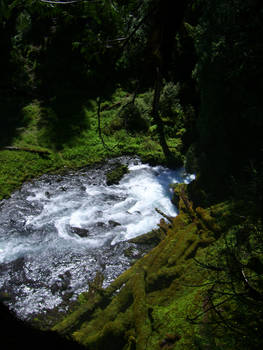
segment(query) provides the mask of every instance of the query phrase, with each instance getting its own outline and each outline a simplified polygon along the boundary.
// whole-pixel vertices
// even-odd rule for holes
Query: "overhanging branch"
[[[58,1],[44,0],[40,0],[40,2],[51,4],[59,4],[59,5],[63,4],[61,5],[66,4],[70,4],[80,2],[84,0],[79,0],[63,1]]]
[[[44,0],[40,0],[40,2],[46,3],[54,5],[54,4],[57,5],[64,5],[76,3],[81,2],[88,1],[86,0],[72,0],[60,1]],[[87,2],[91,3],[99,3],[102,1],[100,0],[92,0]]]

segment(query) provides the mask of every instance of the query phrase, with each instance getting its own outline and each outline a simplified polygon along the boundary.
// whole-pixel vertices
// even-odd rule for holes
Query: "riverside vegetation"
[[[177,185],[174,189],[174,200],[180,211],[178,217],[162,219],[154,235],[157,245],[105,289],[101,288],[103,277],[98,275],[86,293],[81,294],[72,312],[53,326],[53,330],[67,338],[72,338],[90,350],[116,349],[123,350],[187,349],[206,350],[262,349],[263,305],[263,230],[262,225],[263,203],[262,124],[263,106],[261,94],[263,84],[262,57],[262,25],[263,9],[259,0],[222,0],[215,2],[204,0],[190,0],[179,2],[154,0],[136,1],[84,1],[63,5],[34,0],[9,2],[0,0],[1,46],[1,108],[0,199],[6,198],[23,183],[44,173],[62,172],[125,154],[137,154],[144,161],[154,164],[164,164],[175,167],[185,164],[187,171],[196,173],[196,180],[188,185]],[[115,168],[112,179],[117,181],[120,175]],[[126,169],[119,167],[120,172],[124,173]]]

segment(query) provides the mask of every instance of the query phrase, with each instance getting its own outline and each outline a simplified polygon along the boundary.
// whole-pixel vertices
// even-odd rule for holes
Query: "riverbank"
[[[71,336],[88,349],[147,349],[151,350],[164,349],[195,349],[198,345],[211,344],[215,334],[210,336],[205,332],[211,315],[206,304],[206,297],[211,281],[210,271],[205,266],[207,257],[215,248],[214,244],[229,223],[229,218],[227,214],[232,203],[222,203],[204,210],[200,208],[194,209],[191,203],[182,190],[179,202],[181,214],[167,222],[161,221],[160,229],[163,233],[163,239],[157,246],[114,281],[106,290],[98,286],[81,297],[81,302],[74,312],[69,315],[52,329],[63,335]]]
[[[152,164],[166,164],[167,162],[161,148],[155,126],[150,126],[151,121],[149,115],[145,112],[145,108],[150,108],[149,97],[149,91],[137,97],[138,104],[143,112],[140,118],[148,122],[147,130],[143,124],[141,132],[138,128],[135,120],[135,131],[131,126],[127,129],[124,122],[125,118],[133,118],[128,114],[124,113],[125,107],[130,101],[132,97],[120,89],[113,94],[109,100],[101,104],[99,119],[97,101],[89,100],[82,104],[81,111],[74,119],[71,114],[69,119],[61,119],[57,116],[52,108],[37,100],[32,101],[21,109],[20,121],[12,133],[12,137],[2,147],[0,151],[0,200],[9,197],[12,192],[20,187],[23,183],[46,173],[56,173],[79,168],[123,155],[137,155],[145,162]],[[183,163],[181,135],[174,137],[168,137],[167,142],[170,147],[173,157],[173,164],[176,168]]]
[[[202,207],[201,199],[207,187],[214,186],[212,194],[220,187],[212,174],[200,189],[200,178],[188,189],[183,187],[175,189],[176,195],[174,199],[180,207],[180,215],[167,223],[160,221],[161,242],[151,251],[105,289],[101,288],[100,275],[92,283],[92,293],[81,293],[73,312],[53,328],[57,332],[74,338],[91,350],[109,349],[109,344],[114,344],[114,350],[153,349],[235,349],[242,343],[243,348],[249,349],[252,339],[256,345],[260,344],[262,319],[260,308],[262,304],[262,226],[256,215],[254,192],[242,192],[225,202],[213,200],[215,204]],[[101,118],[99,127],[97,101],[89,101],[83,106],[82,113],[73,124],[66,120],[58,119],[52,110],[39,101],[33,101],[22,109],[21,125],[0,151],[0,199],[6,198],[24,183],[45,174],[66,173],[71,169],[77,169],[125,154],[138,154],[142,160],[152,164],[167,164],[159,142],[155,125],[149,125],[148,129],[143,131],[127,129],[119,114],[131,97],[121,91],[117,91],[110,101],[101,106]],[[174,158],[174,168],[184,162],[182,142],[183,129],[175,129],[169,133],[176,137],[166,139]],[[145,108],[146,95],[142,94],[139,101]],[[43,324],[41,320],[35,320],[35,325],[41,328]],[[55,323],[57,315],[51,316],[51,324]],[[192,203],[197,198],[200,204]],[[258,188],[249,184],[248,188]]]
[[[63,175],[45,175],[34,181],[24,184],[20,190],[13,193],[12,197],[2,202],[0,217],[1,226],[0,233],[0,294],[4,294],[9,307],[22,319],[29,321],[41,317],[43,324],[49,325],[50,314],[65,312],[81,293],[90,289],[90,284],[98,272],[103,278],[103,288],[107,286],[118,276],[147,251],[156,244],[156,237],[148,238],[147,244],[135,238],[156,228],[163,216],[176,216],[177,212],[171,201],[172,194],[170,184],[187,183],[194,178],[185,173],[183,169],[174,170],[158,166],[152,167],[133,157],[120,157],[108,161],[96,167],[87,167],[80,170],[71,171]],[[108,185],[108,174],[116,171],[116,164],[127,168],[127,172],[117,184]]]

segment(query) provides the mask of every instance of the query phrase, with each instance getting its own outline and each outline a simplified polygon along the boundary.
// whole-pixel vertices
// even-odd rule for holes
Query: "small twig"
[[[195,321],[200,317],[205,314],[209,311],[216,308],[217,307],[222,305],[226,302],[232,299],[234,297],[230,296],[232,297],[227,298],[221,302],[215,305],[214,304],[210,307],[204,311],[200,313],[195,317],[193,318],[189,318],[191,317],[187,316],[187,320],[190,322],[194,323],[194,321]]]
[[[195,258],[192,259],[200,266],[204,268],[212,270],[221,272],[225,270],[224,269],[219,267],[208,264],[205,264],[199,261]]]

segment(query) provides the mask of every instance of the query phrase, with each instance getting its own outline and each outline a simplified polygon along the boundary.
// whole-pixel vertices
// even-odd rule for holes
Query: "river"
[[[173,170],[160,166],[151,167],[147,164],[142,164],[138,158],[120,157],[122,158],[110,160],[101,165],[85,168],[62,175],[45,175],[36,180],[26,183],[8,199],[0,202],[0,292],[8,294],[9,298],[7,304],[21,319],[29,319],[39,314],[43,314],[56,307],[61,311],[66,311],[68,301],[74,301],[80,293],[88,289],[88,282],[93,279],[99,270],[104,276],[103,286],[105,287],[127,268],[143,253],[133,244],[132,254],[125,254],[131,245],[128,240],[151,230],[157,226],[161,217],[154,209],[158,208],[169,216],[177,216],[177,211],[171,201],[170,183],[179,182],[189,183],[194,176],[185,174],[184,169]],[[106,186],[106,173],[117,161],[128,165],[129,173],[124,176],[118,185]]]

